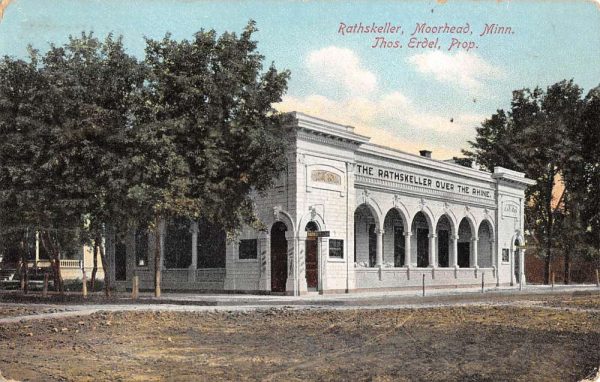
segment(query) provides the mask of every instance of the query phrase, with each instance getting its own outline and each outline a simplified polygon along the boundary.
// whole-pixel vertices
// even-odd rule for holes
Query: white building
[[[415,155],[369,143],[369,137],[356,134],[352,128],[296,112],[295,126],[289,145],[287,170],[266,195],[255,197],[257,214],[264,226],[260,229],[244,227],[236,237],[227,239],[224,233],[205,222],[171,222],[164,225],[162,287],[168,290],[218,290],[246,292],[278,292],[292,294],[313,291],[332,293],[420,287],[424,279],[428,287],[482,285],[512,285],[525,281],[523,255],[524,189],[534,183],[521,173],[498,167],[490,173],[431,158],[428,150]],[[109,240],[108,247],[115,268],[111,274],[120,288],[130,287],[133,274],[139,275],[142,288],[153,288],[153,240],[144,232],[131,232],[122,240]]]

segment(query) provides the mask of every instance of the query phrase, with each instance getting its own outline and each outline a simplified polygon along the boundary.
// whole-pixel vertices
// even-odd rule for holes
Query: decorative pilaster
[[[477,269],[478,267],[478,238],[474,236],[471,240],[471,252],[470,267],[473,268]]]
[[[452,242],[452,248],[450,265],[455,268],[458,268],[458,242],[459,236],[454,234],[451,238]]]
[[[270,235],[266,233],[259,236],[258,243],[259,272],[260,274],[259,279],[258,290],[265,291],[270,291],[271,286],[270,283],[270,263],[269,259],[270,251]]]
[[[376,262],[375,266],[380,268],[383,264],[383,238],[384,230],[379,228],[375,230],[375,232],[377,236],[376,249]]]
[[[437,253],[437,235],[434,233],[430,234],[429,235],[429,267],[438,267],[436,255]]]
[[[318,238],[318,265],[319,273],[318,289],[320,293],[324,292],[327,288],[327,262],[329,251],[329,242],[328,238]]]
[[[408,268],[412,267],[411,266],[411,242],[412,232],[408,231],[404,232],[405,242],[405,257],[404,266]]]

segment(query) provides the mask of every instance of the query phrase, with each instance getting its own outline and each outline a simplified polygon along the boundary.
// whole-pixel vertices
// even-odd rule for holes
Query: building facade
[[[208,222],[167,222],[161,228],[164,234],[161,242],[163,288],[177,290],[198,290],[303,294],[308,292],[333,293],[374,290],[388,290],[420,287],[424,281],[430,287],[453,287],[479,285],[513,285],[524,282],[524,189],[534,183],[521,173],[498,167],[491,173],[433,159],[427,150],[416,155],[369,143],[369,138],[355,133],[353,128],[295,112],[295,125],[289,141],[287,169],[266,194],[253,196],[261,227],[244,227],[231,238]],[[114,234],[107,243],[112,265],[111,276],[122,289],[130,285],[133,275],[139,275],[141,288],[152,288],[154,239],[144,232],[129,232],[119,239]]]

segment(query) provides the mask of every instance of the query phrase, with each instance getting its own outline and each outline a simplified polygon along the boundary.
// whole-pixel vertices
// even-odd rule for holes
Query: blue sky
[[[586,91],[600,84],[600,5],[590,1],[547,0],[543,1],[416,1],[287,1],[99,0],[13,0],[9,4],[0,23],[0,54],[24,57],[28,43],[44,51],[50,42],[63,43],[68,35],[92,30],[99,36],[112,32],[123,35],[129,52],[142,57],[145,37],[161,38],[168,30],[176,38],[189,38],[200,28],[240,32],[250,18],[256,20],[259,30],[255,37],[266,60],[292,72],[288,93],[279,108],[283,110],[297,109],[321,117],[356,126],[358,132],[372,136],[374,142],[414,152],[420,148],[432,148],[435,157],[444,158],[458,153],[475,134],[474,127],[499,108],[508,107],[513,89],[538,86],[544,87],[565,78],[572,78]],[[372,48],[375,35],[338,34],[340,22],[350,25],[356,23],[383,25],[386,21],[403,27],[404,35],[393,34],[381,35],[389,40],[397,40],[404,46],[398,49]],[[439,39],[439,49],[410,49],[406,46],[417,23],[463,25],[469,23],[473,35],[422,34],[420,38]],[[486,23],[511,27],[515,34],[478,36]],[[478,48],[468,51],[447,49],[452,37],[475,42]]]

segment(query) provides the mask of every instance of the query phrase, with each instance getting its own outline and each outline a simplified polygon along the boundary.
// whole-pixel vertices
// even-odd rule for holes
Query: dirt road
[[[146,381],[171,380],[181,381],[214,380],[428,380],[484,381],[513,380],[542,381],[575,381],[590,375],[600,364],[600,295],[569,297],[553,296],[501,305],[459,306],[412,309],[381,309],[273,308],[247,311],[181,312],[166,311],[146,312],[98,312],[88,316],[45,319],[0,325],[0,370],[5,377],[20,380],[51,381],[141,380]]]

